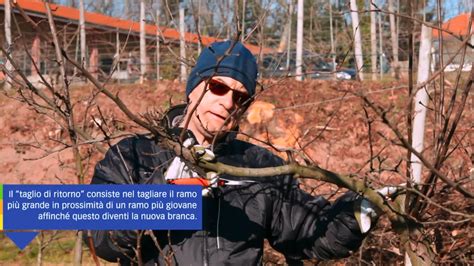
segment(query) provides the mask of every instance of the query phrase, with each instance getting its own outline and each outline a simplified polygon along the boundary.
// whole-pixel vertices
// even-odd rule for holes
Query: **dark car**
[[[276,78],[289,77],[294,75],[295,67],[295,62],[292,58],[288,63],[285,54],[277,54],[275,55],[269,55],[265,56],[262,62],[261,66],[261,71],[260,75],[261,75],[265,78]]]

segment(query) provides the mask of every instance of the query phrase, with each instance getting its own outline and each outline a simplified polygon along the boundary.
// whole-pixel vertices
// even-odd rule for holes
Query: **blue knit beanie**
[[[188,96],[200,82],[212,76],[224,76],[234,78],[242,83],[250,96],[255,94],[256,83],[258,72],[256,60],[252,53],[240,42],[224,41],[212,43],[210,46],[203,50],[198,58],[197,62],[188,78],[186,88],[186,96]],[[232,51],[227,52],[232,45],[233,45]]]

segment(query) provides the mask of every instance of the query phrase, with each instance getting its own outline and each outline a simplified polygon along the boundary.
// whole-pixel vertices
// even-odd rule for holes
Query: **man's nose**
[[[226,110],[230,110],[232,109],[234,104],[233,99],[233,92],[232,90],[228,90],[227,93],[221,96],[221,100],[220,100],[222,105]]]

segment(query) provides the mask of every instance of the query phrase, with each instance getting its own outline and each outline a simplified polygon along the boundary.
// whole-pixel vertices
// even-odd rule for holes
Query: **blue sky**
[[[474,0],[444,0],[443,6],[444,14],[444,21],[449,20],[449,19],[458,15],[461,13],[464,13],[469,12],[471,6],[472,9],[472,1]],[[436,1],[432,1],[435,2],[436,4]]]

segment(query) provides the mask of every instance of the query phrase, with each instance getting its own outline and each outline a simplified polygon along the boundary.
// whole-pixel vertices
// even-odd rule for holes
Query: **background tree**
[[[350,2],[352,26],[354,39],[353,38],[355,60],[356,64],[355,64],[359,80],[363,80],[364,79],[363,72],[364,63],[363,62],[362,43],[361,34],[361,26],[359,22],[359,18],[358,9],[357,5],[356,0],[351,0]]]
[[[372,80],[376,80],[377,78],[377,74],[376,76],[377,70],[377,33],[376,29],[377,24],[376,15],[377,15],[375,6],[371,3],[369,3],[370,7],[370,25],[371,51],[370,56],[371,54],[371,72]]]

